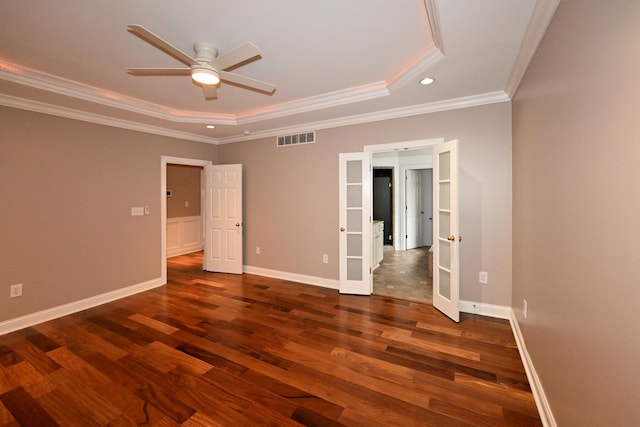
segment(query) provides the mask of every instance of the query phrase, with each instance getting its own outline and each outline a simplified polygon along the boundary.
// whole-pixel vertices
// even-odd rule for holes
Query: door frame
[[[445,143],[445,138],[433,138],[431,139],[416,140],[370,145],[363,146],[363,151],[369,155],[371,165],[372,163],[372,154],[377,153],[406,150],[417,149],[427,149]],[[406,235],[406,223],[402,223],[401,235]],[[373,177],[373,168],[371,168],[369,172],[369,181],[372,181]],[[371,213],[373,200],[371,195],[369,202],[370,207],[369,208]],[[373,286],[373,275],[370,275],[371,287]],[[371,248],[373,243],[369,237],[369,243],[368,247]],[[394,249],[396,247],[394,241]],[[405,245],[403,242],[403,248]]]
[[[364,146],[363,151],[368,152],[371,157],[374,153],[378,153],[416,149],[428,149],[445,142],[445,138],[435,138],[431,139],[417,140],[371,145]],[[397,169],[397,180],[394,176],[394,184],[396,189],[395,196],[396,198],[399,191],[404,191],[404,185],[399,181],[402,181],[401,176],[405,174],[403,169]],[[394,236],[406,236],[406,225],[405,220],[397,221],[393,228],[397,228],[394,232]],[[401,249],[406,249],[406,239],[400,239],[394,238],[393,246],[395,250]],[[402,216],[401,211],[397,211],[398,216]],[[370,178],[372,180],[373,173],[372,171]],[[373,163],[373,159],[369,162]],[[395,199],[394,204],[395,207]]]
[[[214,164],[211,160],[196,159],[168,156],[161,156],[161,168],[160,191],[161,206],[160,211],[160,223],[161,245],[161,273],[162,285],[167,284],[167,267],[166,248],[167,236],[166,232],[167,214],[167,202],[166,198],[167,184],[167,165],[172,164],[203,167]],[[205,203],[201,203],[201,216],[204,218]],[[203,181],[201,178],[201,193],[203,190]]]

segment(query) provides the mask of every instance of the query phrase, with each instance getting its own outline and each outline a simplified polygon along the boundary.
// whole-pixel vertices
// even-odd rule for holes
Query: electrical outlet
[[[150,211],[150,207],[149,206],[145,206],[144,209],[144,213],[145,215],[149,215]]]
[[[327,264],[329,262],[328,255],[329,254],[323,254],[323,255],[322,259],[323,263]]]
[[[256,246],[256,248],[255,253],[259,255],[261,254],[261,248],[258,246]]]
[[[479,283],[482,284],[488,284],[488,273],[486,272],[481,271],[480,273],[479,271]]]
[[[523,299],[523,315],[524,319],[527,319],[528,304],[526,299]]]
[[[14,298],[22,296],[22,284],[15,284],[10,286],[10,298]]]

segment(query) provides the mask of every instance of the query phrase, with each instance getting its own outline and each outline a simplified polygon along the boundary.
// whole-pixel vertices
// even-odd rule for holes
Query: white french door
[[[458,214],[458,184],[457,139],[433,147],[433,202],[434,218],[433,283],[433,306],[455,321],[459,322],[459,246],[462,239],[459,235]]]
[[[205,233],[204,270],[227,273],[242,274],[243,270],[243,233],[242,192],[242,164],[233,165],[211,165],[205,167]]]
[[[371,218],[369,214],[371,199],[370,153],[340,153],[339,159],[339,293],[370,295],[372,290],[371,273]]]

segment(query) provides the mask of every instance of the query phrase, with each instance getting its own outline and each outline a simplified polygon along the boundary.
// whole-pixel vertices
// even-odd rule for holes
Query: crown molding
[[[170,129],[140,123],[106,116],[40,102],[7,95],[0,94],[0,105],[20,109],[51,115],[103,125],[115,127],[158,135],[199,142],[213,144],[218,144],[218,139],[206,137],[200,135],[177,131]]]
[[[440,21],[440,16],[436,0],[424,0],[425,5],[428,19],[433,41],[436,47],[444,54],[444,46],[442,36]]]
[[[442,58],[443,54],[435,43],[430,43],[424,50],[387,81],[380,81],[336,91],[273,105],[240,114],[216,114],[173,109],[103,89],[0,60],[0,79],[10,82],[113,108],[163,120],[182,123],[208,123],[220,125],[240,126],[272,119],[290,116],[317,110],[370,100],[391,95],[391,91],[417,78],[417,76]]]
[[[509,96],[503,91],[497,91],[488,93],[457,98],[449,100],[433,102],[369,113],[362,114],[315,122],[309,122],[293,126],[276,128],[258,132],[254,132],[249,135],[242,135],[218,138],[216,143],[223,144],[253,140],[306,131],[332,128],[386,120],[457,109],[510,101]]]
[[[0,61],[0,79],[30,87],[86,101],[105,106],[173,122],[192,123],[212,122],[222,125],[236,125],[237,123],[234,115],[224,114],[207,114],[196,112],[180,111],[176,112],[160,105],[148,102],[121,94],[71,80],[7,62]]]
[[[532,15],[525,33],[517,56],[506,85],[505,91],[511,99],[514,95],[526,71],[557,9],[561,0],[537,0]]]
[[[326,108],[339,106],[357,102],[369,100],[381,97],[388,96],[390,93],[384,81],[373,83],[336,91],[292,101],[273,105],[261,110],[255,110],[251,112],[237,116],[237,124],[241,125],[294,115]]]
[[[0,105],[87,122],[175,138],[217,145],[246,141],[305,131],[333,128],[405,117],[503,102],[510,101],[509,96],[503,91],[497,91],[488,93],[392,109],[314,122],[309,122],[287,127],[275,128],[250,134],[219,138],[206,137],[198,135],[111,117],[12,96],[0,94]]]

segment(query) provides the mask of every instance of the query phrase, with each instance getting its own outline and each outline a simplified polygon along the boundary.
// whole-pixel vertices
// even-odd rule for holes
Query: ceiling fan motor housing
[[[194,50],[196,54],[195,58],[197,62],[209,64],[212,61],[218,56],[218,50],[211,45],[203,42],[199,42],[194,44]]]

